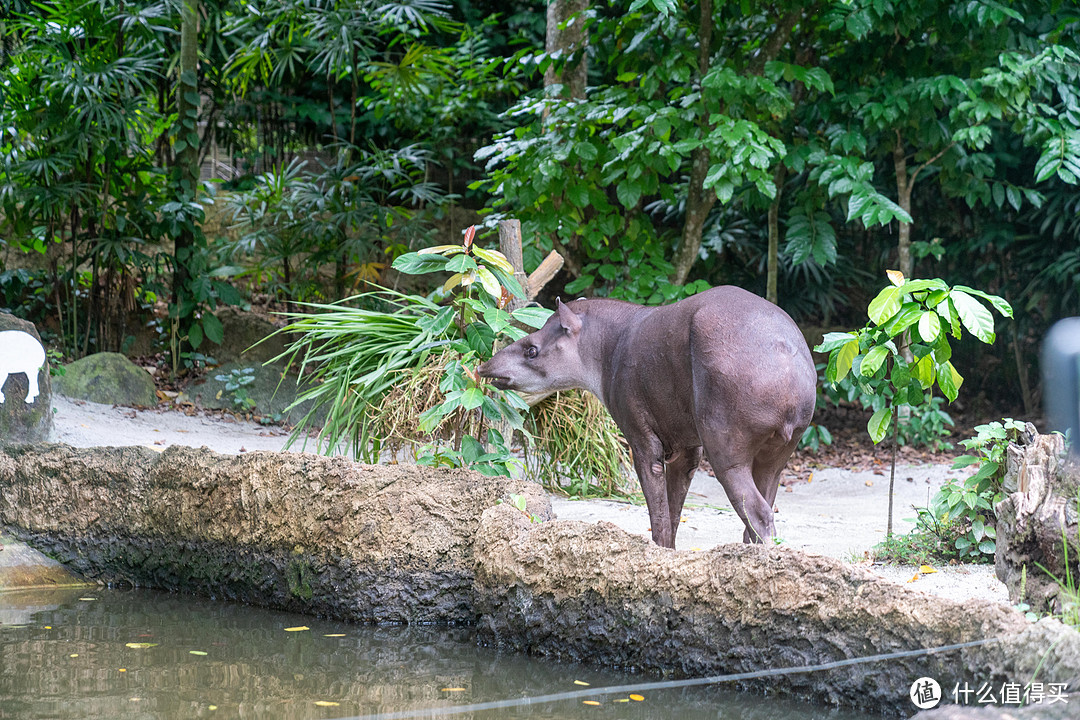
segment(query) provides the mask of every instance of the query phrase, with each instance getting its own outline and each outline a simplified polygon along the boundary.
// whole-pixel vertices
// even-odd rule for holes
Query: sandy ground
[[[781,489],[776,502],[776,527],[782,546],[854,562],[864,561],[865,553],[886,535],[889,477],[837,467],[816,471],[809,482]],[[233,418],[160,410],[139,410],[71,400],[53,395],[54,419],[53,441],[80,447],[142,445],[158,451],[174,444],[208,448],[230,454],[256,450],[282,450],[289,434],[278,427],[265,427]],[[677,539],[679,550],[704,550],[721,543],[741,541],[742,525],[731,508],[718,482],[700,470],[693,481]],[[938,566],[933,574],[917,574],[917,568],[870,565],[869,569],[895,582],[906,583],[912,589],[960,600],[974,596],[1007,603],[1007,593],[989,565]],[[944,465],[898,466],[894,496],[894,533],[904,533],[913,528],[914,506],[924,506],[946,477],[959,475]],[[607,520],[630,532],[649,536],[649,519],[646,507],[607,501],[581,501],[552,498],[557,517],[592,522]]]

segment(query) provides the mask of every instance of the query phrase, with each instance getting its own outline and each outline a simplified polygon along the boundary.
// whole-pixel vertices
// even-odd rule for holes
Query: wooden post
[[[524,271],[521,225],[517,219],[499,221],[499,237],[500,251],[508,260],[514,268],[514,277],[521,285],[526,294],[526,299],[514,298],[507,309],[513,311],[534,300],[539,292],[558,272],[564,264],[564,260],[560,254],[553,249],[532,274],[527,276]]]
[[[528,279],[524,271],[521,226],[520,221],[516,219],[499,221],[499,236],[500,252],[507,258],[514,269],[514,277],[528,294]],[[507,306],[507,310],[512,311],[524,306],[532,297],[522,298],[514,297]]]

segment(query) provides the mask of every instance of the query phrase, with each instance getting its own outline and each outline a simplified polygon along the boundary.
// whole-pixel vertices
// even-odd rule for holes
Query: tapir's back
[[[685,421],[699,426],[704,421],[754,433],[789,435],[809,423],[815,405],[816,373],[810,352],[799,328],[782,309],[754,294],[734,286],[722,286],[711,289],[671,305],[652,308],[642,314],[622,345],[630,349],[621,361],[638,370],[628,375],[638,381],[638,393],[649,397],[646,403],[664,416],[664,424],[679,428],[678,435],[688,431]]]
[[[737,287],[721,286],[689,298],[692,315],[689,340],[698,408],[695,414],[723,412],[728,421],[747,429],[778,430],[786,436],[805,427],[811,419],[815,403],[817,375],[807,343],[797,325],[782,309],[758,296]]]

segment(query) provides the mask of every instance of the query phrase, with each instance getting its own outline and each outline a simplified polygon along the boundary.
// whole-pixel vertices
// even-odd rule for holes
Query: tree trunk
[[[544,84],[550,97],[552,85],[563,85],[559,97],[567,99],[581,99],[585,97],[588,65],[587,60],[588,35],[585,29],[586,12],[589,6],[588,0],[552,0],[548,5],[545,50],[548,55],[559,55],[559,62],[550,64],[545,72]]]
[[[914,178],[908,179],[906,158],[902,136],[897,129],[893,155],[898,197],[898,205],[912,217],[911,198]],[[913,278],[913,261],[910,248],[911,239],[911,224],[901,220],[899,227],[898,252],[898,268],[905,278]]]
[[[774,304],[778,304],[778,265],[779,243],[779,226],[778,219],[784,179],[786,174],[786,170],[781,160],[774,171],[774,184],[776,188],[776,194],[769,208],[768,215],[768,237],[767,276],[766,299]]]
[[[1003,491],[1007,497],[993,508],[997,517],[995,567],[997,576],[1008,588],[1011,603],[1026,602],[1036,612],[1061,613],[1069,603],[1076,601],[1075,593],[1080,579],[1080,524],[1078,520],[1078,494],[1080,490],[1080,463],[1074,455],[1063,458],[1064,440],[1061,435],[1039,435],[1030,423],[1018,442],[1008,446]],[[1069,597],[1067,578],[1071,578],[1073,597]]]
[[[199,104],[197,69],[198,55],[198,29],[197,0],[184,0],[181,13],[181,45],[177,94],[178,125],[175,140],[180,149],[176,154],[175,174],[177,199],[188,204],[196,200],[199,175],[198,159],[199,147],[198,122]],[[191,314],[185,310],[191,299],[190,288],[192,255],[195,250],[195,237],[196,229],[193,219],[184,223],[175,240],[171,324],[174,374],[178,367],[181,340],[189,327]]]
[[[693,150],[691,157],[691,168],[686,206],[686,215],[680,240],[672,261],[674,268],[670,279],[673,284],[680,285],[685,283],[691,268],[699,254],[704,225],[709,213],[717,199],[715,191],[704,189],[704,182],[707,176],[712,156],[706,146],[699,146]],[[713,0],[702,0],[700,7],[698,62],[698,81],[703,80],[709,71],[713,26]],[[711,132],[709,116],[703,96],[698,123],[700,137],[707,135]]]

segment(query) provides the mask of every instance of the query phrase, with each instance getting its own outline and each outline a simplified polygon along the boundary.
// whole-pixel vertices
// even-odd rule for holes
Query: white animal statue
[[[6,401],[2,389],[10,374],[24,373],[28,380],[28,392],[24,401],[32,405],[39,393],[38,373],[41,367],[45,365],[46,357],[45,351],[40,342],[28,333],[16,330],[0,331],[0,405]]]

